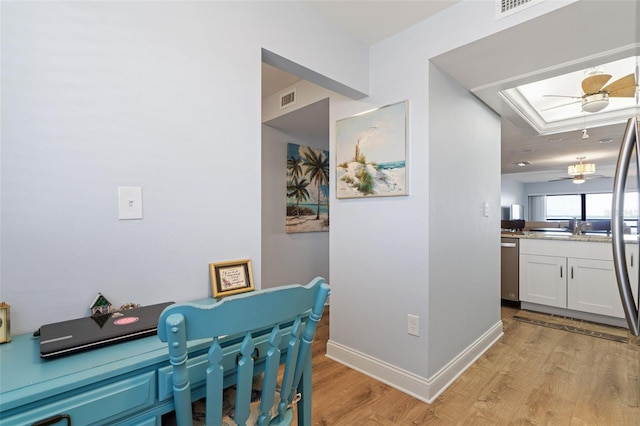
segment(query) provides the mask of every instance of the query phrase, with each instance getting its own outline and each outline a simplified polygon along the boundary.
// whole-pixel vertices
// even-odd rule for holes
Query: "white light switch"
[[[118,187],[118,195],[119,217],[120,220],[136,219],[143,219],[142,193],[142,187]]]
[[[484,217],[489,217],[489,204],[488,202],[484,202],[483,205],[483,213]]]

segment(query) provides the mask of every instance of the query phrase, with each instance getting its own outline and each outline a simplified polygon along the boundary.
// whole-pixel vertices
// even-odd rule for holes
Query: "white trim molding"
[[[430,404],[485,352],[504,334],[501,320],[492,327],[433,376],[429,378],[425,378],[369,356],[345,346],[331,340],[327,341],[327,357],[425,402]]]

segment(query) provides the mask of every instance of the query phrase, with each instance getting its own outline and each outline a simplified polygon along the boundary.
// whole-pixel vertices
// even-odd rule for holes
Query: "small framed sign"
[[[213,297],[218,298],[230,295],[254,290],[251,262],[248,258],[242,260],[213,263],[209,264],[210,270]]]
[[[11,341],[10,334],[10,306],[3,301],[0,305],[0,343],[6,343]]]

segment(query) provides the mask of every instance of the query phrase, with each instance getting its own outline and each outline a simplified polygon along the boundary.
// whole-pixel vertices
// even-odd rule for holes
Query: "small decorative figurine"
[[[112,312],[111,306],[112,306],[111,302],[105,297],[100,293],[98,294],[91,304],[90,307],[92,313],[91,316],[103,315]]]
[[[10,336],[10,306],[3,301],[0,305],[0,343],[6,343],[11,341]]]
[[[141,305],[133,302],[129,302],[119,307],[121,308],[117,309],[120,311],[132,309],[141,307]]]

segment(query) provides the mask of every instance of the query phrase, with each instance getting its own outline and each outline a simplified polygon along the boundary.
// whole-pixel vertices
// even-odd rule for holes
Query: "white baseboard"
[[[431,403],[486,351],[503,335],[502,321],[499,321],[472,344],[451,361],[433,376],[428,379],[376,359],[331,340],[327,341],[327,352],[326,356],[336,361],[412,396],[424,402]]]

